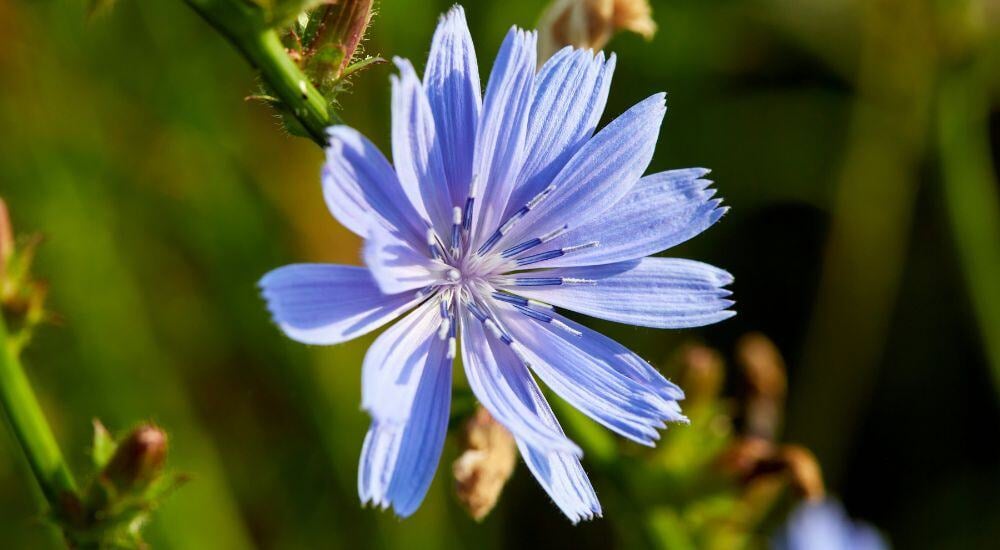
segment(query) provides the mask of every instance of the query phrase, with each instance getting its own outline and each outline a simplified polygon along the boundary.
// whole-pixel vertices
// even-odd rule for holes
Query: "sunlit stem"
[[[328,110],[325,99],[288,55],[275,30],[267,28],[261,18],[260,9],[249,2],[235,2],[231,0],[185,0],[189,5],[239,49],[250,63],[260,71],[261,76],[290,112],[304,127],[313,141],[322,147],[326,146],[325,128],[338,121]]]
[[[24,371],[10,344],[4,320],[0,314],[0,402],[10,426],[28,461],[34,475],[51,507],[58,511],[67,496],[76,494],[76,485],[63,457]]]

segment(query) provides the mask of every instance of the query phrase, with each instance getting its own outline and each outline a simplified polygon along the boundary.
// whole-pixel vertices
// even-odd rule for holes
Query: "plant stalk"
[[[0,314],[0,402],[15,436],[27,458],[32,471],[41,488],[46,499],[53,510],[59,511],[67,496],[76,495],[76,485],[22,367],[8,342],[8,336],[4,319]]]
[[[307,131],[311,139],[321,147],[325,147],[327,141],[325,129],[332,124],[326,105],[326,100],[314,87],[287,54],[275,30],[264,30],[247,36],[235,43],[246,57],[260,72],[262,77],[280,98],[289,111],[302,125]]]
[[[227,38],[260,73],[262,78],[282,102],[284,107],[299,121],[311,139],[321,147],[325,147],[327,142],[325,129],[335,122],[328,111],[326,100],[288,55],[276,31],[267,27],[249,3],[245,4],[228,0],[184,0],[211,25]]]

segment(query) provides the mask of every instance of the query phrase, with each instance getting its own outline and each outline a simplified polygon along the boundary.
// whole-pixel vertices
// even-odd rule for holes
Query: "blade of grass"
[[[1000,396],[1000,285],[996,284],[1000,276],[1000,198],[989,146],[988,116],[990,105],[981,68],[976,64],[965,68],[953,70],[942,80],[937,103],[937,147],[941,165],[945,205],[969,294],[991,370],[995,390]]]

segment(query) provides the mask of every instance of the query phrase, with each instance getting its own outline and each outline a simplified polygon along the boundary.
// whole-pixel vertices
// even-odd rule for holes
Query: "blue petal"
[[[447,186],[441,148],[438,142],[434,118],[422,85],[409,61],[396,57],[394,61],[400,71],[399,77],[392,76],[392,146],[394,166],[405,193],[426,219],[430,220],[440,235],[448,235],[451,227],[453,203]]]
[[[363,258],[381,291],[387,294],[394,294],[428,286],[440,279],[438,271],[426,252],[416,250],[407,242],[395,234],[381,227],[373,226],[363,246]]]
[[[593,488],[578,458],[571,453],[559,451],[552,451],[530,445],[524,439],[515,437],[520,452],[533,475],[563,513],[574,523],[601,515],[601,508]],[[497,363],[503,365],[502,371],[509,374],[506,379],[520,401],[537,415],[539,421],[560,434],[564,433],[542,393],[527,369],[505,344],[491,337],[489,341]]]
[[[455,5],[441,20],[435,32],[424,76],[424,85],[434,117],[452,205],[462,206],[467,196],[472,175],[472,164],[477,126],[481,109],[481,89],[475,51],[462,7]]]
[[[399,452],[399,446],[402,433],[397,425],[384,425],[374,419],[364,440],[359,463],[358,484],[359,497],[364,505],[370,503],[384,508],[390,505],[386,495],[388,487],[391,482]]]
[[[560,431],[552,428],[540,419],[538,413],[525,405],[511,386],[511,378],[516,374],[509,371],[507,363],[498,363],[489,345],[481,322],[463,308],[461,325],[462,355],[467,379],[474,394],[495,419],[515,436],[535,448],[573,453],[578,456],[583,452]]]
[[[634,106],[602,129],[579,149],[552,182],[552,191],[536,206],[530,210],[510,232],[504,242],[510,244],[516,244],[527,238],[540,236],[568,224],[572,228],[583,224],[614,205],[631,190],[647,167],[652,157],[665,109],[664,101],[665,95],[661,93],[650,97]]]
[[[362,366],[362,408],[370,413],[374,418],[385,421],[403,422],[408,417],[417,383],[433,348],[444,347],[437,337],[437,330],[440,323],[437,300],[429,300],[383,332],[368,349]]]
[[[396,470],[389,488],[389,498],[397,515],[404,518],[414,513],[424,499],[440,460],[448,426],[451,390],[451,359],[442,359],[439,367],[430,372],[426,372],[421,380],[410,419],[403,434],[397,461]],[[443,358],[443,350],[438,354]]]
[[[478,246],[487,232],[492,232],[496,227],[508,201],[524,159],[533,80],[536,68],[536,33],[512,28],[507,35],[496,58],[489,80],[477,134],[473,165],[474,191],[479,197],[473,228],[477,237],[474,241]]]
[[[573,155],[592,135],[605,107],[615,65],[615,55],[611,55],[606,63],[602,51],[595,56],[591,51],[566,47],[558,52],[543,65],[535,79],[535,88],[531,111],[526,148],[529,153],[521,170],[519,181],[507,209],[509,215],[549,185]]]
[[[597,367],[610,373],[607,369],[611,369],[616,375],[633,381],[644,387],[639,391],[643,395],[650,391],[658,395],[665,401],[679,401],[686,397],[681,388],[664,377],[655,367],[621,344],[602,334],[554,312],[546,312],[547,315],[564,324],[577,333],[576,335],[547,324],[539,324],[534,330],[543,330],[555,338],[561,339],[592,359]],[[667,420],[684,420],[679,418]]]
[[[354,129],[346,126],[333,126],[328,129],[330,140],[326,153],[326,163],[322,173],[324,197],[331,212],[344,226],[363,237],[367,237],[371,224],[375,222],[397,232],[414,245],[424,242],[426,222],[422,220],[423,216],[417,211],[404,191],[392,167],[375,145]]]
[[[358,488],[360,498],[363,504],[371,503],[384,508],[391,506],[399,517],[407,517],[416,511],[426,495],[440,460],[447,429],[450,402],[451,370],[446,364],[434,369],[429,369],[420,380],[410,417],[405,425],[373,420],[364,442],[359,463]]]
[[[561,328],[525,317],[505,305],[503,319],[514,340],[524,345],[525,354],[532,369],[547,386],[572,405],[606,427],[641,444],[652,446],[659,437],[657,430],[664,428],[667,421],[687,422],[673,398],[663,397],[677,388],[659,376],[654,377],[651,367],[635,364],[643,362],[632,353],[608,339],[591,331],[582,331],[575,323],[569,326],[580,333],[575,335]]]
[[[364,503],[372,502],[383,507],[392,506],[398,516],[405,517],[413,513],[419,506],[427,492],[440,459],[447,427],[451,388],[451,358],[447,356],[447,343],[435,336],[437,304],[426,304],[382,334],[372,346],[365,358],[364,379],[365,408],[373,415],[373,422],[365,441],[359,466],[359,495]]]
[[[715,191],[708,188],[711,182],[699,178],[709,171],[702,169],[682,169],[654,174],[642,178],[627,195],[612,207],[585,224],[567,232],[546,244],[546,251],[597,241],[597,246],[581,249],[554,259],[531,265],[535,267],[579,266],[612,263],[645,257],[675,246],[697,235],[718,221],[729,208],[720,207],[721,200],[712,198]]]
[[[560,268],[538,271],[546,278],[558,277],[569,278],[576,281],[552,286],[510,287],[510,291],[595,317],[629,324],[659,328],[681,328],[707,325],[730,317],[736,313],[727,310],[734,302],[725,298],[732,293],[722,288],[734,280],[729,273],[704,263],[688,260],[668,258],[645,258],[645,259],[597,266]]]
[[[421,298],[414,292],[386,295],[380,291],[369,270],[361,267],[326,264],[292,264],[274,270],[266,274],[258,283],[274,320],[290,338],[308,344],[335,344],[355,338],[379,327],[415,305]]]

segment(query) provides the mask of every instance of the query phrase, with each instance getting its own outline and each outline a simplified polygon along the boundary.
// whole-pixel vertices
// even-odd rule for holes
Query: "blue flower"
[[[642,359],[618,343],[555,312],[554,306],[617,322],[656,328],[696,327],[731,317],[727,271],[690,260],[647,257],[696,236],[724,214],[703,169],[674,170],[641,177],[652,157],[665,108],[663,93],[650,96],[595,133],[608,93],[616,57],[566,47],[536,71],[536,34],[511,28],[498,53],[483,100],[474,49],[461,7],[455,7],[440,20],[422,81],[408,60],[394,59],[400,73],[392,78],[392,166],[372,143],[351,127],[332,126],[322,179],[325,199],[334,217],[364,239],[364,267],[314,264],[289,265],[268,273],[259,283],[275,321],[289,337],[308,344],[336,344],[359,336],[403,316],[374,341],[363,362],[362,406],[373,417],[360,459],[358,487],[362,501],[393,508],[400,517],[414,513],[425,496],[439,461],[448,423],[453,362],[460,351],[468,384],[484,407],[514,435],[525,463],[555,503],[573,522],[601,515],[600,505],[580,462],[581,450],[563,432],[533,376],[598,423],[634,441],[652,446],[667,422],[686,422],[678,404],[685,394]]]
[[[866,523],[853,523],[838,503],[832,499],[816,503],[805,503],[797,507],[793,512],[784,528],[773,541],[772,548],[776,550],[888,550],[889,546],[877,531]]]

